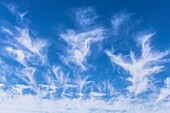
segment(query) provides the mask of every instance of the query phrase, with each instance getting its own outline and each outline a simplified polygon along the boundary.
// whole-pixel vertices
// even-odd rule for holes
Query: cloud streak
[[[119,33],[121,29],[125,24],[125,23],[129,22],[128,21],[131,16],[130,14],[125,13],[121,12],[121,13],[116,14],[113,16],[112,17],[111,23],[113,28],[113,34],[115,35],[119,34]]]
[[[86,59],[90,54],[90,45],[92,44],[100,41],[103,40],[103,35],[104,29],[100,28],[98,28],[90,31],[78,33],[75,33],[75,31],[69,31],[65,34],[61,34],[60,36],[66,41],[69,47],[67,51],[68,53],[68,57],[66,58],[68,62],[72,62],[81,67],[82,70],[86,70],[85,64],[87,63]]]
[[[135,53],[131,51],[129,56],[130,58],[130,62],[127,58],[120,54],[116,55],[112,54],[112,52],[110,51],[106,51],[106,53],[110,58],[112,62],[120,66],[124,69],[130,73],[130,77],[127,80],[131,82],[131,85],[129,86],[128,87],[129,92],[131,92],[138,95],[139,94],[144,92],[148,90],[149,86],[149,76],[153,76],[152,75],[162,71],[162,70],[164,66],[160,64],[162,59],[168,54],[168,51],[162,52],[157,51],[153,49],[150,45],[150,38],[154,35],[153,33],[151,34],[145,35],[139,38],[140,39],[139,42],[141,45],[141,57],[137,58],[135,55]]]
[[[4,29],[8,30],[9,31],[4,33],[7,35],[9,34],[10,38],[9,38],[3,42],[9,45],[3,48],[5,49],[4,54],[5,54],[12,58],[14,60],[15,60],[21,64],[25,66],[27,65],[28,67],[28,62],[31,63],[35,64],[38,63],[44,64],[47,60],[47,56],[45,55],[47,51],[48,43],[47,41],[38,39],[34,39],[30,36],[29,29],[27,28],[23,28],[21,31],[21,28],[18,28],[14,30],[16,31],[9,30],[6,28],[5,27],[2,32],[4,32]]]
[[[27,13],[18,11],[17,7],[15,5],[11,4],[5,4],[5,5],[11,14],[15,15],[16,16],[17,16],[22,22],[24,18]]]
[[[82,9],[75,12],[77,16],[76,15],[76,20],[79,25],[81,25],[81,29],[83,29],[88,26],[89,28],[85,30],[81,31],[69,30],[65,33],[60,34],[60,37],[68,44],[69,48],[67,49],[68,55],[69,56],[65,57],[67,63],[71,62],[81,67],[82,71],[85,71],[87,66],[87,57],[90,56],[90,48],[92,44],[102,41],[104,37],[105,29],[102,27],[92,28],[90,24],[95,22],[94,19],[95,16],[93,16],[91,15],[95,12],[90,8],[87,9]]]

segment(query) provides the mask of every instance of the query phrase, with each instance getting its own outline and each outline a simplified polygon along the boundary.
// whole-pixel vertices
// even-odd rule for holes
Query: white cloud
[[[75,17],[73,14],[74,18],[78,24],[79,25],[82,27],[91,27],[94,23],[97,18],[97,14],[96,16],[94,9],[90,7],[86,8],[81,8],[77,9],[74,11],[75,15]]]
[[[80,75],[77,75],[76,78],[75,83],[77,87],[76,88],[78,89],[77,94],[78,96],[82,96],[82,97],[86,95],[86,88],[87,90],[90,84],[92,85],[93,81],[90,81],[88,76],[84,77]]]
[[[113,28],[113,32],[116,36],[117,35],[120,29],[121,27],[122,29],[122,24],[123,26],[126,21],[127,23],[127,21],[130,17],[132,15],[130,15],[126,13],[119,13],[113,16],[111,21]]]
[[[86,63],[86,59],[89,54],[90,56],[90,45],[92,44],[100,41],[103,40],[104,30],[105,29],[99,28],[95,29],[90,31],[78,33],[74,32],[76,31],[69,30],[67,33],[59,35],[67,42],[67,43],[69,47],[67,51],[68,51],[68,56],[66,58],[68,62],[72,62],[81,67],[82,70],[86,70],[86,68],[84,64]]]
[[[161,101],[167,99],[169,97],[170,97],[170,78],[166,78],[165,81],[165,87],[161,88],[160,93],[157,99],[157,101]],[[170,100],[170,98],[168,99]]]
[[[11,4],[6,4],[8,5],[5,5],[8,9],[10,13],[14,15],[15,16],[19,17],[20,20],[23,21],[24,17],[27,13],[25,12],[18,11],[17,7],[15,5]]]
[[[43,64],[47,62],[47,50],[48,44],[46,40],[38,39],[39,38],[34,38],[30,36],[29,29],[25,28],[26,29],[17,28],[15,32],[15,33],[10,30],[8,30],[9,32],[8,32],[6,31],[7,29],[6,27],[6,30],[5,30],[7,33],[7,34],[4,35],[10,34],[11,35],[10,38],[12,39],[5,40],[5,43],[9,46],[5,47],[4,46],[5,50],[4,52],[7,52],[4,54],[6,54],[14,60],[15,60],[25,66],[29,65],[27,64],[30,63],[35,64],[40,63],[38,64]]]
[[[1,31],[7,35],[10,35],[11,40],[6,40],[7,46],[3,45],[6,50],[1,52],[7,52],[5,58],[11,58],[25,66],[16,66],[8,65],[0,59],[0,69],[4,70],[0,72],[0,93],[0,113],[72,113],[146,113],[167,113],[170,109],[170,102],[169,98],[170,92],[170,80],[168,77],[165,81],[165,87],[162,88],[157,96],[148,95],[147,98],[134,97],[129,92],[125,95],[121,92],[117,92],[114,88],[114,84],[107,81],[96,82],[87,76],[80,75],[80,73],[76,76],[74,72],[70,74],[63,71],[63,69],[59,66],[48,65],[47,57],[47,52],[48,42],[39,38],[31,36],[29,28],[16,28],[16,31],[3,27]],[[141,37],[139,41],[141,45],[141,56],[137,57],[134,52],[130,52],[129,58],[120,54],[116,55],[112,54],[111,51],[106,51],[107,55],[111,58],[112,62],[120,66],[130,73],[131,76],[128,79],[132,84],[127,87],[129,91],[136,94],[140,94],[146,91],[150,88],[149,84],[151,75],[162,71],[164,65],[161,65],[161,61],[169,52],[161,52],[154,50],[150,45],[150,39],[153,34],[148,34]],[[63,40],[68,44],[67,50],[68,54],[64,56],[67,62],[76,64],[77,66],[81,67],[81,70],[85,70],[88,68],[87,61],[87,57],[90,56],[90,48],[92,44],[102,41],[104,37],[105,30],[101,27],[90,27],[96,18],[92,9],[87,9],[76,13],[76,18],[79,25],[84,29],[81,32],[72,30],[68,30],[67,32],[60,35]],[[126,19],[123,15],[117,17],[113,17],[112,23],[115,30],[117,32]],[[10,9],[11,13],[18,16],[23,19],[25,14],[18,13],[15,7],[11,5]],[[17,76],[19,80],[14,82],[15,86],[10,84],[10,80],[13,76]],[[38,72],[44,81],[39,82],[36,78],[37,72]],[[42,62],[44,65],[45,70],[39,68]],[[47,73],[43,72],[47,70]],[[85,26],[86,30],[84,30]]]
[[[58,85],[60,87],[65,87],[65,88],[70,85],[68,83],[69,81],[68,74],[64,74],[59,66],[53,66],[53,69],[52,69],[55,76],[55,78],[54,78],[57,84],[55,85]]]
[[[73,113],[77,112],[86,113],[165,113],[170,110],[170,108],[163,103],[155,103],[155,101],[154,100],[145,102],[146,101],[142,101],[139,99],[137,100],[126,97],[121,96],[116,98],[116,96],[113,100],[107,101],[106,101],[102,99],[87,99],[79,98],[71,99],[67,98],[57,99],[42,99],[37,96],[27,95],[17,95],[9,96],[11,95],[1,93],[0,100],[0,109],[1,109],[0,113],[12,113],[10,112],[17,113],[54,113],[58,112],[65,113]],[[8,95],[8,98],[5,97]],[[5,100],[5,101],[2,100],[6,99]]]
[[[90,56],[90,48],[91,44],[96,43],[103,40],[104,36],[105,29],[102,27],[98,27],[91,25],[94,24],[95,24],[97,16],[94,9],[90,7],[88,8],[82,8],[75,10],[74,11],[74,19],[75,19],[79,29],[77,30],[67,30],[67,32],[65,33],[60,34],[60,37],[68,44],[67,53],[69,53],[65,56],[62,56],[63,59],[66,65],[70,66],[69,63],[71,63],[75,64],[80,67],[82,71],[84,71],[89,67],[85,64],[89,64],[87,62],[87,57]]]
[[[48,45],[47,46],[47,41],[39,39],[35,39],[31,38],[30,34],[29,33],[29,29],[20,29],[18,28],[19,35],[16,39],[16,40],[31,52],[37,55],[41,58],[42,58],[42,61],[45,60],[45,54],[43,53],[47,52],[45,50]]]
[[[128,85],[128,90],[133,93],[138,94],[139,94],[145,91],[149,88],[149,81],[148,77],[151,76],[151,75],[159,72],[162,71],[163,67],[163,65],[159,65],[161,61],[168,53],[167,51],[163,52],[160,52],[155,50],[151,47],[149,43],[150,43],[150,38],[154,35],[152,34],[148,34],[150,35],[145,35],[139,38],[140,39],[139,41],[141,45],[141,57],[139,58],[136,57],[134,52],[131,51],[129,57],[130,55],[130,61],[124,56],[120,54],[116,55],[112,54],[111,51],[106,51],[106,54],[110,57],[111,61],[120,66],[130,73],[131,76],[127,79],[132,83],[129,87]]]
[[[23,69],[22,72],[23,75],[20,76],[26,76],[26,77],[28,80],[27,84],[28,83],[31,85],[35,86],[36,84],[36,82],[34,78],[34,74],[36,70],[35,68],[31,67],[27,67]]]
[[[23,65],[26,65],[25,56],[26,58],[26,53],[24,51],[15,49],[11,47],[6,47],[6,50],[9,54],[9,56]]]
[[[3,27],[1,27],[1,31],[10,35],[13,35],[13,33],[10,29]]]

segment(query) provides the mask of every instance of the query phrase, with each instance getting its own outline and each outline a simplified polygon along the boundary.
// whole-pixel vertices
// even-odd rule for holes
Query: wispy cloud
[[[79,26],[84,28],[84,27],[88,29],[88,27],[92,27],[92,24],[93,26],[97,18],[97,16],[95,10],[91,7],[87,7],[89,8],[79,8],[74,10],[73,13],[74,19],[76,20],[76,24],[79,25]]]
[[[30,36],[29,29],[27,28],[23,28],[22,30],[19,28],[15,29],[14,27],[15,31],[14,30],[12,31],[11,29],[10,33],[8,32],[5,33],[10,34],[11,39],[10,40],[6,40],[5,43],[10,44],[9,46],[5,47],[5,48],[6,54],[23,65],[25,65],[26,66],[28,62],[30,62],[34,64],[36,64],[36,62],[38,62],[42,63],[42,64],[46,62],[47,58],[46,54],[48,45],[47,41],[44,40],[34,39]]]
[[[12,31],[10,29],[3,27],[1,27],[1,31],[10,35],[13,35]]]
[[[158,97],[157,101],[162,101],[166,99],[170,96],[170,78],[166,78],[165,81],[165,85],[162,89],[161,87],[160,93]],[[169,100],[169,99],[168,98],[168,100]]]
[[[28,27],[9,26],[5,27],[1,27],[1,32],[3,32],[4,36],[0,50],[0,71],[0,83],[0,113],[52,113],[78,113],[76,112],[85,113],[167,113],[170,109],[170,102],[169,98],[170,94],[170,78],[165,78],[165,85],[161,88],[157,88],[156,91],[150,88],[152,81],[150,77],[155,74],[161,72],[164,68],[163,62],[164,58],[169,53],[166,51],[158,51],[151,46],[150,40],[154,33],[144,35],[138,38],[138,42],[140,43],[141,54],[139,55],[131,50],[128,56],[123,56],[123,54],[115,54],[111,51],[105,51],[113,63],[122,67],[122,68],[130,73],[130,75],[127,79],[131,84],[127,86],[128,92],[117,91],[114,84],[118,81],[111,82],[113,80],[97,81],[83,73],[81,73],[89,68],[88,61],[91,55],[91,45],[98,43],[104,40],[106,31],[105,28],[97,25],[92,26],[95,22],[97,15],[92,8],[82,9],[75,10],[76,20],[79,29],[69,30],[67,28],[66,33],[61,33],[60,37],[68,44],[64,45],[64,50],[66,47],[66,54],[63,54],[65,65],[69,64],[72,68],[66,71],[58,62],[54,64],[48,62],[48,47],[50,42],[46,39],[46,40],[39,38],[33,34],[31,34],[31,29]],[[129,19],[128,15],[120,14],[122,15],[113,16],[112,24],[114,28],[114,33],[119,33],[119,31],[127,19]],[[15,6],[12,5],[9,9],[12,14],[22,19],[24,18],[24,14],[20,13]],[[141,94],[149,90],[149,89],[154,92],[145,98],[139,96]],[[74,72],[75,67],[79,70],[81,70],[81,72]],[[108,67],[103,67],[101,71]],[[92,75],[92,77],[96,77],[98,75]],[[54,49],[53,52],[57,52]]]
[[[15,6],[17,5],[9,4],[4,4],[8,9],[10,13],[16,16],[17,16],[22,22],[24,18],[27,13],[25,12],[18,11],[17,7]]]
[[[131,16],[130,14],[121,12],[117,14],[116,14],[113,16],[112,17],[111,24],[112,22],[113,31],[111,31],[115,34],[113,35],[117,35],[121,29],[124,24],[125,26],[125,23],[127,23]]]
[[[67,53],[68,53],[67,56],[64,56],[64,60],[66,64],[72,63],[77,65],[77,66],[81,67],[82,72],[83,71],[87,70],[88,66],[87,65],[87,57],[90,56],[91,46],[92,44],[97,43],[103,40],[104,39],[105,29],[102,27],[96,27],[92,26],[92,23],[95,24],[95,19],[96,21],[97,16],[94,9],[89,7],[90,8],[82,8],[75,10],[74,11],[76,23],[81,28],[78,30],[67,30],[67,32],[65,33],[60,34],[60,37],[68,44]]]
[[[141,45],[141,56],[138,58],[139,57],[135,56],[135,53],[131,51],[129,56],[130,61],[124,56],[120,54],[116,55],[112,54],[112,52],[110,51],[106,51],[106,54],[110,57],[111,61],[120,66],[124,69],[130,73],[130,77],[127,80],[131,82],[132,83],[128,88],[129,91],[135,94],[139,94],[146,91],[149,87],[149,76],[151,76],[156,73],[161,72],[164,66],[160,64],[162,59],[168,54],[168,51],[162,52],[157,51],[153,49],[150,45],[150,38],[155,34],[151,33],[153,34],[147,34],[139,38],[139,41]]]
[[[30,29],[18,29],[19,34],[17,38],[16,39],[18,42],[31,52],[39,56],[42,60],[42,63],[45,59],[44,52],[46,52],[45,48],[46,49],[48,45],[47,41],[43,40],[35,39],[33,40],[30,35],[29,30]]]
[[[9,56],[13,59],[17,61],[23,65],[26,65],[26,61],[25,60],[26,56],[27,52],[26,54],[24,51],[17,49],[15,49],[11,47],[6,47],[6,51]]]
[[[81,67],[82,70],[86,70],[85,64],[87,63],[86,60],[87,56],[90,55],[90,45],[92,44],[100,41],[103,40],[104,30],[103,28],[99,28],[85,32],[76,33],[75,31],[71,30],[70,29],[67,33],[59,35],[67,42],[67,43],[69,47],[67,51],[68,52],[68,56],[66,58],[67,62],[72,62],[77,65]]]

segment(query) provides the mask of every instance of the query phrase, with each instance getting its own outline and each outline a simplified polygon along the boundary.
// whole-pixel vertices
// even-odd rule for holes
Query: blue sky
[[[5,0],[0,2],[0,77],[0,113],[91,113],[169,113],[170,109],[170,80],[169,59],[170,55],[169,51],[170,45],[169,31],[170,21],[170,13],[169,2],[166,0],[159,1],[133,0],[129,1],[121,0],[117,1],[115,0],[88,0],[84,1],[80,0],[64,0],[60,1],[54,0]]]

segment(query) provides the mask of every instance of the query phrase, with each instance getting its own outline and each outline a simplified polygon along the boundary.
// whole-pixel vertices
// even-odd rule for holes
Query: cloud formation
[[[78,8],[74,10],[73,11],[73,15],[77,25],[81,27],[82,29],[82,27],[88,29],[90,29],[88,28],[93,26],[91,25],[96,25],[94,23],[96,22],[97,16],[95,10],[91,7],[87,7],[89,8]]]
[[[112,18],[111,22],[113,29],[113,34],[115,35],[119,34],[120,29],[126,24],[124,23],[127,23],[131,16],[130,14],[121,12],[120,13],[113,15]]]
[[[83,71],[87,69],[86,68],[85,64],[87,63],[86,59],[90,54],[90,45],[97,42],[101,41],[103,39],[103,35],[104,29],[100,28],[95,29],[90,31],[85,32],[75,33],[75,31],[70,30],[65,34],[61,34],[61,36],[67,43],[69,47],[67,51],[68,53],[68,57],[65,59],[69,62],[72,62],[79,66],[80,66]]]
[[[1,46],[0,51],[0,70],[4,70],[0,72],[0,108],[2,113],[78,113],[76,112],[84,113],[165,113],[170,110],[170,102],[169,98],[170,94],[170,79],[169,77],[164,80],[164,86],[160,88],[154,86],[151,77],[163,71],[165,58],[168,54],[168,51],[159,51],[153,48],[150,40],[155,33],[145,34],[138,38],[137,43],[140,43],[140,55],[132,51],[127,55],[114,53],[114,51],[109,51],[108,48],[103,48],[108,50],[99,52],[105,53],[110,59],[113,64],[121,67],[130,74],[127,79],[123,78],[125,80],[129,81],[130,83],[127,87],[127,93],[116,89],[115,81],[107,80],[109,79],[97,81],[92,78],[97,78],[97,74],[90,76],[82,72],[91,71],[89,65],[88,58],[91,58],[91,45],[104,41],[110,41],[106,34],[107,34],[106,30],[111,28],[105,28],[104,26],[94,25],[97,18],[98,17],[94,9],[90,8],[84,9],[85,8],[75,10],[75,19],[79,29],[67,29],[59,36],[66,42],[63,51],[67,53],[62,55],[63,59],[57,58],[59,60],[63,60],[65,66],[71,66],[68,70],[57,62],[49,62],[50,55],[48,52],[48,47],[52,44],[48,39],[36,38],[39,36],[33,35],[30,27],[19,27],[14,25],[14,27],[8,26],[1,26],[1,30],[0,34],[3,34],[0,42]],[[115,15],[111,21],[112,25],[114,29],[114,33],[118,34],[119,29],[124,25],[124,21],[130,18],[128,14],[121,13],[121,15]],[[22,22],[24,15],[21,13],[17,12],[16,7],[12,5],[12,6],[8,8],[14,16],[19,16]],[[142,94],[146,94],[147,91],[152,91],[145,98]],[[102,64],[103,68],[99,73],[108,67]],[[75,68],[81,71],[74,71]],[[151,89],[151,85],[156,89]],[[54,49],[53,52],[59,52]],[[106,60],[103,57],[102,60]]]
[[[87,60],[86,59],[89,55],[90,57],[90,50],[91,44],[96,43],[102,41],[104,37],[104,33],[105,29],[101,27],[93,28],[91,27],[91,23],[95,22],[93,18],[95,17],[93,15],[92,17],[93,10],[88,8],[89,9],[82,9],[75,12],[77,16],[76,15],[76,20],[81,27],[82,29],[87,26],[90,27],[84,31],[67,30],[67,32],[66,33],[62,33],[60,36],[68,45],[69,46],[67,50],[69,56],[65,57],[66,63],[72,62],[73,63],[81,67],[82,71],[86,70],[86,68],[85,64],[87,64]]]
[[[128,87],[129,92],[131,92],[138,95],[139,94],[144,92],[148,90],[148,88],[150,88],[149,82],[152,82],[150,81],[149,80],[149,76],[153,76],[152,75],[162,71],[162,70],[164,66],[160,64],[162,59],[168,54],[168,51],[162,52],[157,51],[153,49],[150,45],[150,38],[155,34],[151,33],[153,34],[147,34],[139,38],[139,41],[141,45],[141,55],[139,58],[135,56],[135,53],[131,51],[129,55],[129,59],[122,55],[121,54],[115,55],[110,51],[106,51],[106,54],[110,57],[111,61],[120,66],[124,69],[130,73],[130,77],[127,80],[131,82],[131,85],[129,86]]]
[[[27,13],[25,12],[18,11],[17,7],[15,5],[11,4],[3,4],[6,6],[10,13],[16,16],[18,16],[16,17],[20,19],[20,21],[23,21],[24,17]]]
[[[48,45],[47,41],[44,40],[34,39],[30,36],[29,29],[27,28],[23,28],[21,31],[21,28],[16,28],[14,32],[6,28],[3,28],[2,32],[6,33],[5,34],[10,36],[11,37],[6,40],[5,39],[5,43],[9,44],[8,46],[4,48],[6,53],[3,54],[6,54],[14,60],[15,60],[25,66],[29,63],[28,62],[35,64],[36,64],[36,62],[41,64],[45,63],[47,59],[46,57],[47,57],[44,53],[48,52],[46,50],[48,46]]]

